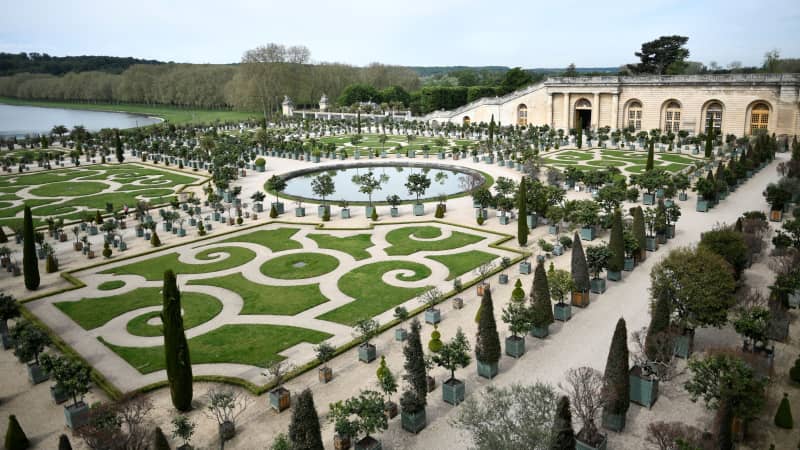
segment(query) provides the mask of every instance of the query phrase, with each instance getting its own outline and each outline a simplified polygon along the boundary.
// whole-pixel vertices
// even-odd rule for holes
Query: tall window
[[[517,125],[522,126],[527,126],[528,121],[527,120],[527,114],[528,110],[526,105],[521,103],[518,107],[517,114]]]
[[[641,131],[642,109],[642,105],[639,101],[634,101],[629,104],[628,110],[627,127],[632,128],[636,131]]]
[[[750,130],[750,134],[756,134],[760,130],[765,130],[768,128],[769,118],[769,109],[767,105],[763,103],[759,103],[754,105],[751,111]]]
[[[665,112],[664,129],[665,132],[671,132],[676,133],[680,130],[681,112],[681,108],[678,103],[673,101],[668,104]]]
[[[709,105],[706,111],[705,124],[706,131],[713,129],[715,135],[721,135],[722,111],[722,105],[716,102]]]

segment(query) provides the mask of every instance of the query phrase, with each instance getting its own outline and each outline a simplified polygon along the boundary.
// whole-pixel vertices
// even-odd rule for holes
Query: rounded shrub
[[[442,349],[443,345],[441,338],[441,334],[438,330],[438,328],[435,324],[434,330],[431,334],[431,338],[428,345],[429,350],[434,353],[438,353]]]

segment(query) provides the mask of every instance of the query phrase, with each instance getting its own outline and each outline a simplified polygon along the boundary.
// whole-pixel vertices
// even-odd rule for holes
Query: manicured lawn
[[[337,237],[326,234],[307,234],[309,238],[315,241],[320,248],[336,250],[349,254],[357,260],[365,259],[370,257],[370,253],[365,250],[368,248],[374,246],[370,234],[362,234],[346,237]]]
[[[99,284],[98,289],[103,291],[110,290],[114,290],[123,287],[125,284],[125,282],[118,280],[111,280],[113,281],[109,281]]]
[[[295,253],[271,259],[265,262],[260,268],[261,273],[272,278],[281,279],[293,279],[291,280],[311,278],[326,274],[336,269],[339,265],[339,260],[332,256],[319,253]]]
[[[419,251],[440,251],[458,248],[478,242],[484,239],[483,237],[456,231],[453,231],[451,236],[445,239],[429,241],[420,241],[411,239],[412,236],[422,239],[434,239],[442,235],[441,228],[433,226],[415,226],[413,227],[405,227],[393,230],[387,233],[386,240],[391,246],[387,247],[385,250],[388,255],[410,255]]]
[[[451,280],[457,277],[469,272],[483,264],[489,262],[498,257],[497,255],[475,250],[471,251],[449,255],[426,256],[428,258],[440,262],[449,268],[449,275],[447,280]]]
[[[326,297],[321,293],[318,284],[313,284],[293,286],[271,286],[254,283],[238,273],[221,277],[189,281],[190,285],[203,285],[220,287],[236,293],[243,298],[244,304],[240,314],[245,315],[292,315],[297,314],[310,308],[328,301]]]
[[[225,325],[210,332],[188,340],[192,364],[227,363],[236,363],[264,367],[267,361],[273,359],[286,359],[277,353],[303,342],[317,344],[332,336],[328,334],[313,330],[287,326],[240,324],[236,325]],[[121,347],[104,343],[112,350],[143,374],[165,369],[164,346],[148,347]]]
[[[85,196],[99,193],[109,188],[109,185],[99,182],[88,181],[80,180],[82,181],[58,182],[44,185],[31,189],[30,194],[42,197],[64,197]]]
[[[171,269],[177,274],[196,274],[214,272],[239,266],[248,262],[256,256],[254,252],[244,247],[225,247],[209,248],[198,253],[196,257],[200,260],[210,260],[215,262],[200,264],[186,264],[179,262],[177,253],[172,253],[144,260],[131,264],[103,271],[102,274],[128,274],[144,276],[148,281],[163,280],[163,275],[166,270]],[[222,252],[229,255],[223,259],[212,258],[208,255]]]
[[[183,317],[184,323],[184,329],[189,329],[206,322],[220,313],[223,307],[222,303],[214,297],[208,295],[192,292],[183,292],[181,296],[181,305],[184,311]],[[160,311],[156,311],[141,315],[128,322],[127,327],[128,332],[137,336],[162,336],[162,329],[161,325],[150,325],[146,322],[155,317],[160,317]]]
[[[279,229],[261,230],[227,239],[220,242],[241,242],[258,244],[268,248],[274,252],[278,252],[282,251],[303,248],[300,243],[291,239],[291,237],[300,230],[297,228],[277,228]]]
[[[413,281],[423,279],[431,275],[430,268],[421,264],[409,261],[384,261],[365,265],[357,268],[341,277],[338,283],[339,289],[345,294],[355,299],[354,301],[320,316],[319,319],[331,321],[349,325],[353,325],[360,320],[370,318],[398,305],[425,292],[431,287],[411,288],[406,288],[389,285],[382,281],[383,274],[389,271],[401,269],[410,270],[415,274],[411,276],[397,276],[400,281]]]

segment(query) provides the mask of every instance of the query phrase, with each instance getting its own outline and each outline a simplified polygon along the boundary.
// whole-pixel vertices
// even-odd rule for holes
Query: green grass
[[[123,287],[125,284],[125,282],[120,280],[111,280],[113,281],[109,281],[99,284],[98,289],[102,291],[113,290]]]
[[[491,261],[497,257],[497,255],[475,250],[456,254],[446,255],[427,256],[427,258],[437,261],[447,266],[449,273],[447,280],[451,280],[461,275],[469,272],[483,264]]]
[[[144,276],[148,281],[155,281],[162,280],[165,271],[170,268],[177,274],[197,274],[214,272],[240,266],[255,258],[255,253],[247,248],[231,247],[210,248],[200,252],[195,256],[199,260],[214,260],[208,256],[214,253],[229,253],[228,257],[218,261],[202,264],[186,264],[179,262],[177,253],[171,253],[123,266],[106,270],[99,273],[120,275],[125,274]]]
[[[279,228],[272,230],[261,230],[227,239],[221,242],[225,243],[232,242],[236,242],[251,243],[264,246],[275,252],[303,248],[300,243],[290,238],[300,230],[297,228]]]
[[[189,281],[189,285],[199,285],[214,286],[226,289],[236,293],[243,298],[244,304],[240,314],[245,315],[257,315],[261,314],[278,315],[295,315],[310,308],[328,301],[326,297],[321,293],[318,284],[313,284],[293,286],[271,286],[255,283],[245,278],[239,273],[221,277]]]
[[[418,241],[410,238],[412,235],[418,238],[427,239],[433,239],[442,235],[441,228],[434,226],[416,226],[412,227],[405,227],[393,230],[387,233],[386,238],[387,242],[391,245],[385,249],[386,253],[391,256],[400,255],[410,255],[419,251],[439,251],[455,249],[478,242],[484,239],[483,237],[456,231],[453,231],[451,236],[445,239],[432,241]]]
[[[404,281],[413,281],[423,279],[431,275],[430,268],[421,264],[409,261],[384,261],[365,265],[357,268],[341,277],[338,283],[339,289],[345,294],[355,299],[350,303],[328,312],[317,318],[340,323],[347,325],[353,325],[360,320],[371,318],[412,298],[416,297],[431,287],[409,288],[397,287],[384,283],[382,279],[383,274],[393,270],[404,269],[413,271],[415,275],[407,276],[399,275],[398,279]]]
[[[288,279],[293,280],[310,278],[320,276],[328,273],[336,269],[339,265],[339,260],[332,256],[319,253],[294,253],[267,260],[260,268],[261,273],[267,276],[278,279]]]
[[[370,234],[362,234],[346,237],[337,237],[326,234],[307,234],[309,238],[315,241],[320,248],[335,250],[347,253],[357,260],[368,259],[371,255],[366,249],[374,246]]]
[[[156,105],[120,104],[106,104],[102,103],[88,104],[61,102],[14,99],[0,96],[0,103],[12,105],[26,105],[44,107],[98,111],[116,111],[160,117],[174,124],[203,123],[212,123],[216,121],[237,121],[252,118],[259,118],[263,114],[251,112],[193,109],[187,109]]]
[[[30,190],[31,195],[42,197],[66,197],[85,196],[97,194],[111,187],[105,183],[80,180],[80,181],[58,182],[40,186]]]
[[[192,364],[227,363],[236,363],[264,367],[266,362],[271,359],[286,359],[277,353],[303,342],[317,344],[331,337],[330,334],[308,329],[286,326],[242,324],[238,325],[226,325],[188,340]],[[143,374],[165,369],[164,346],[146,347],[122,347],[104,343],[112,350]]]
[[[223,307],[222,303],[217,298],[204,294],[189,292],[183,292],[181,296],[181,305],[184,311],[183,317],[184,325],[184,329],[190,329],[208,321],[220,313]],[[149,337],[163,335],[161,325],[150,325],[146,322],[155,317],[160,317],[160,311],[156,311],[141,315],[128,322],[126,327],[128,332],[134,335]]]

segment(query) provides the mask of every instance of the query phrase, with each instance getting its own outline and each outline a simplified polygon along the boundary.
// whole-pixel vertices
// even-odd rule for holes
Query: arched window
[[[469,116],[464,116],[462,122],[464,126],[469,126],[471,121]]]
[[[524,104],[520,104],[517,109],[517,125],[522,126],[527,126],[527,118],[528,110],[526,105]]]
[[[764,103],[757,103],[751,108],[750,129],[750,133],[755,134],[759,132],[759,130],[767,130],[769,121],[769,107]]]
[[[713,102],[708,106],[706,110],[705,121],[705,126],[706,132],[713,130],[715,135],[721,135],[722,111],[722,105],[717,102]]]
[[[575,108],[578,109],[591,109],[591,105],[590,101],[584,98],[582,98],[576,102]]]
[[[632,128],[636,131],[641,131],[642,111],[642,104],[638,101],[633,101],[628,105],[627,126],[628,128]]]
[[[680,104],[674,101],[670,101],[667,105],[665,112],[664,121],[664,130],[662,131],[676,133],[680,130],[681,114],[681,108]]]

